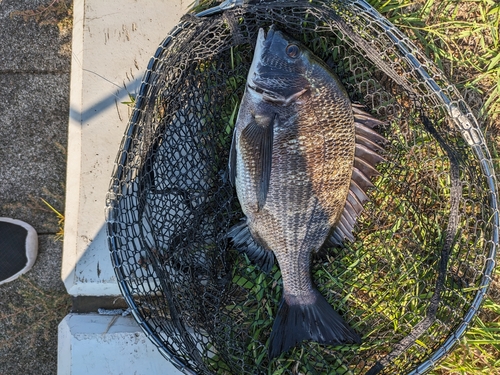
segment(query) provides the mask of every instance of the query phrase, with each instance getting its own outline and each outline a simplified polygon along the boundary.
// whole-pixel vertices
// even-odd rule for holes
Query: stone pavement
[[[0,216],[12,217],[30,223],[39,233],[39,256],[32,270],[22,278],[10,283],[0,286],[0,374],[57,374],[57,325],[68,312],[70,304],[60,277],[62,241],[55,237],[59,229],[57,216],[43,203],[42,198],[60,212],[64,214],[67,130],[69,107],[69,92],[71,35],[70,12],[66,6],[71,6],[71,1],[61,0],[0,0]]]

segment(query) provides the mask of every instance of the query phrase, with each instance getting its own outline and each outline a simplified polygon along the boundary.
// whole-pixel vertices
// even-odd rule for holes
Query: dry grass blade
[[[0,350],[7,349],[17,341],[22,338],[27,339],[30,346],[36,346],[43,342],[47,342],[52,339],[56,332],[56,328],[60,321],[69,311],[71,304],[71,299],[64,291],[54,292],[45,290],[36,284],[29,277],[23,276],[18,279],[18,287],[16,295],[10,301],[1,301],[0,318]]]

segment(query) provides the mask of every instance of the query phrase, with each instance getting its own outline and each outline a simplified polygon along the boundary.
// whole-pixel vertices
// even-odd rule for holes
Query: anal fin
[[[274,264],[274,253],[270,250],[267,249],[253,237],[247,224],[246,217],[240,223],[233,226],[228,232],[227,236],[231,238],[236,249],[240,252],[246,253],[249,259],[258,266],[265,273],[269,274]]]

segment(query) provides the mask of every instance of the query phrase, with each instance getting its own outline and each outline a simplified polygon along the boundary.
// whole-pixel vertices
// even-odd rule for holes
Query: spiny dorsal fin
[[[358,215],[357,216],[356,212],[350,203],[351,202],[346,201],[345,207],[344,208],[344,212],[345,214],[350,216],[351,217],[353,221],[355,221]]]
[[[356,185],[360,187],[362,190],[366,192],[366,191],[374,186],[371,181],[368,177],[358,169],[354,166],[352,173],[352,181],[356,183]]]
[[[346,204],[348,204],[351,206],[355,213],[356,217],[356,219],[363,210],[363,206],[362,202],[360,202],[354,193],[350,190],[349,190],[346,202]]]
[[[368,197],[365,192],[355,181],[356,180],[351,179],[350,190],[350,191],[354,193],[359,202],[362,204],[368,200]]]
[[[363,106],[359,104],[353,103],[352,106],[353,114],[355,122],[360,123],[370,128],[375,128],[373,127],[381,126],[385,124],[384,122],[377,119],[367,112],[363,110],[362,111]]]
[[[385,158],[361,144],[357,143],[356,142],[355,149],[355,156],[367,163],[373,166],[374,166],[383,161],[385,161]]]
[[[355,156],[353,169],[350,186],[344,209],[338,223],[332,232],[328,240],[329,243],[335,245],[342,245],[345,240],[354,241],[354,237],[352,233],[357,219],[363,210],[363,205],[368,199],[366,192],[373,187],[371,180],[374,176],[380,175],[375,166],[386,159],[378,153],[383,151],[383,145],[387,142],[385,138],[372,129],[383,124],[383,122],[375,118],[366,112],[362,110],[360,105],[352,104],[353,111],[356,137],[355,144]]]
[[[360,144],[375,152],[380,152],[384,150],[382,146],[374,142],[370,139],[360,135],[356,134],[356,141],[355,139],[356,144]]]
[[[367,139],[372,143],[377,143],[382,144],[386,143],[386,139],[379,134],[371,128],[358,122],[356,122],[356,116],[355,119],[355,129],[356,137],[363,137]]]
[[[380,173],[374,166],[360,158],[356,157],[355,156],[354,163],[354,167],[361,171],[363,174],[369,178],[372,178],[380,175]]]

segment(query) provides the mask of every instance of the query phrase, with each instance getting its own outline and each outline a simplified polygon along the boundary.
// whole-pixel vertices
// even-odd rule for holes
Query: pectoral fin
[[[273,133],[274,125],[278,119],[277,114],[273,117],[255,117],[253,121],[244,128],[241,133],[240,142],[241,147],[246,149],[246,153],[250,155],[252,160],[255,178],[258,206],[258,210],[264,206],[267,196],[271,171],[273,143]]]
[[[236,172],[236,160],[237,156],[236,151],[236,130],[233,131],[232,141],[230,149],[229,162],[228,166],[229,176],[230,182],[232,186],[235,186]]]

